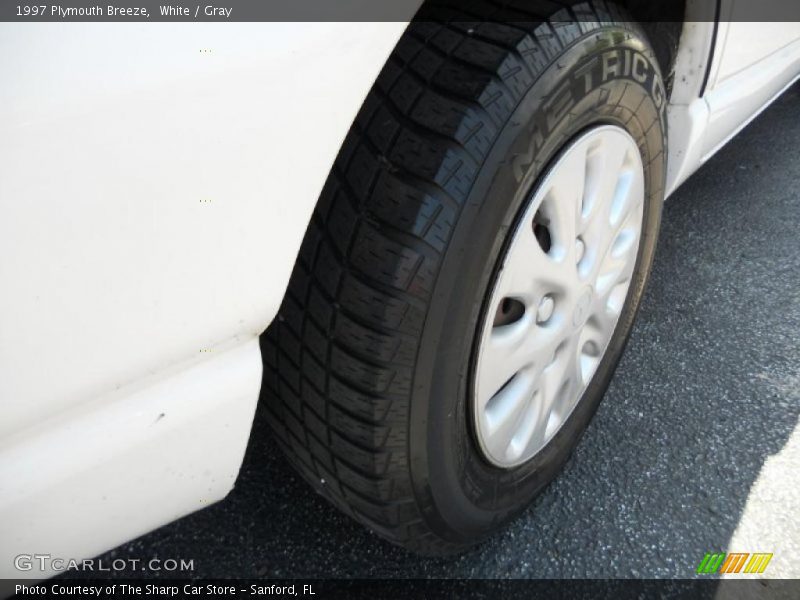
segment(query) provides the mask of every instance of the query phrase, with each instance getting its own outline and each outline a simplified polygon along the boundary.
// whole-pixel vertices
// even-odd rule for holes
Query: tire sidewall
[[[638,31],[616,25],[597,30],[573,43],[534,83],[503,128],[480,171],[457,222],[438,275],[419,348],[410,418],[409,460],[414,491],[428,525],[443,538],[456,544],[484,536],[522,510],[534,495],[550,482],[564,465],[597,408],[627,341],[652,261],[663,199],[666,137],[664,88],[654,55]],[[633,279],[617,328],[594,376],[571,416],[545,448],[530,461],[514,469],[499,469],[489,464],[480,453],[472,429],[472,373],[486,296],[492,288],[500,258],[533,189],[569,142],[593,126],[605,124],[621,126],[638,142],[645,170],[645,201],[642,236]]]

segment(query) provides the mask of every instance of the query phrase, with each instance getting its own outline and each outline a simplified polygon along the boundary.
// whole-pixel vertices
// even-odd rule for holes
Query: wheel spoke
[[[584,223],[593,222],[598,219],[605,220],[610,219],[612,205],[624,205],[630,191],[632,179],[634,175],[634,164],[630,155],[631,149],[628,144],[620,143],[616,135],[603,140],[598,148],[593,151],[602,156],[602,161],[596,161],[601,170],[592,179],[595,183],[591,192],[596,199],[590,212]]]
[[[563,165],[559,165],[559,169],[553,171],[552,183],[545,196],[543,204],[543,213],[548,222],[554,241],[553,255],[565,260],[570,265],[576,265],[575,242],[582,222],[582,218],[586,164],[586,156],[584,152],[577,151],[564,157]]]
[[[611,309],[608,305],[607,299],[611,292],[603,296],[599,296],[594,299],[589,317],[586,326],[592,328],[587,334],[587,339],[593,339],[601,344],[601,349],[605,349],[606,338],[610,339],[612,333],[615,328],[619,318],[619,311]],[[627,292],[627,285],[621,293]]]
[[[533,397],[531,402],[522,414],[507,447],[505,451],[506,457],[510,460],[515,460],[528,451],[531,445],[538,442],[534,437],[538,426],[541,421],[540,413],[541,407],[541,394],[537,391]]]
[[[486,437],[490,445],[490,451],[501,456],[505,454],[517,430],[524,411],[532,405],[534,393],[533,380],[530,374],[524,373],[516,376],[497,394],[491,398],[482,414],[483,426],[488,435]]]
[[[507,256],[499,274],[495,289],[495,295],[502,298],[509,297],[518,299],[527,305],[531,304],[541,296],[544,290],[564,291],[574,284],[575,278],[574,271],[563,261],[557,261],[541,248],[530,228],[519,232],[518,236],[514,239],[515,251]],[[528,222],[532,223],[533,219],[532,214]]]
[[[582,224],[581,237],[586,247],[586,258],[579,267],[580,275],[587,280],[593,280],[599,271],[608,272],[606,261],[610,253],[619,245],[618,250],[624,251],[627,242],[638,247],[638,239],[637,235],[641,222],[641,213],[643,198],[643,178],[638,160],[638,149],[609,140],[600,145],[604,152],[602,173],[593,177],[593,198],[592,209]],[[627,227],[633,216],[636,224],[632,227]],[[635,235],[620,236],[624,232]]]
[[[636,203],[632,202],[629,212],[624,221],[614,227],[601,247],[601,258],[595,285],[596,292],[605,300],[617,285],[629,281],[634,270],[639,243],[640,230],[638,226],[641,222],[642,216],[642,205],[638,202],[638,210],[634,210]]]
[[[583,385],[588,385],[604,353],[618,319],[597,318],[599,314],[605,315],[605,313],[597,312],[586,323],[580,332],[578,344],[578,364]]]
[[[562,423],[571,407],[570,403],[574,398],[572,393],[578,382],[577,336],[572,336],[563,342],[556,352],[552,363],[543,370],[538,388],[542,391],[543,407],[541,421],[534,435],[534,444],[542,445],[548,436],[553,433],[553,428]]]
[[[530,316],[526,315],[523,319],[515,323],[498,327],[492,327],[483,350],[477,373],[477,398],[479,406],[483,406],[509,382],[516,374],[525,369],[532,367],[534,358],[528,350],[529,345],[528,334],[532,325]]]

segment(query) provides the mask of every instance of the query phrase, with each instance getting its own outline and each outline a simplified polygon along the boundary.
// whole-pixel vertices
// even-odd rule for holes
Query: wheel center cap
[[[593,294],[591,287],[587,286],[580,294],[576,303],[573,312],[572,322],[574,327],[578,327],[582,326],[588,317]]]

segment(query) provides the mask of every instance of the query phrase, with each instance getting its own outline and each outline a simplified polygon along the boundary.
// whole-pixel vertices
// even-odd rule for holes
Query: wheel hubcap
[[[593,377],[618,323],[634,271],[639,246],[644,206],[644,176],[641,158],[636,143],[625,130],[615,126],[599,126],[582,135],[568,147],[533,192],[501,263],[500,271],[488,302],[487,318],[482,328],[474,381],[474,422],[479,444],[486,458],[497,467],[510,468],[528,461],[547,444],[567,420]]]

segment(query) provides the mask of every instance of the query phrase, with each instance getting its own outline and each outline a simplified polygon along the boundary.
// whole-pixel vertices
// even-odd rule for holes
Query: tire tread
[[[502,126],[531,85],[567,46],[598,28],[598,23],[564,23],[570,14],[621,25],[618,12],[603,3],[585,3],[570,9],[560,2],[540,1],[511,9],[489,0],[467,3],[469,8],[434,6],[410,24],[365,101],[347,137],[325,185],[301,249],[285,299],[274,322],[263,337],[265,414],[282,448],[301,475],[336,506],[390,540],[422,553],[445,553],[458,548],[456,544],[440,539],[426,524],[412,486],[406,443],[413,375],[418,343],[443,252],[478,172]],[[509,24],[497,22],[505,15],[514,15]]]

